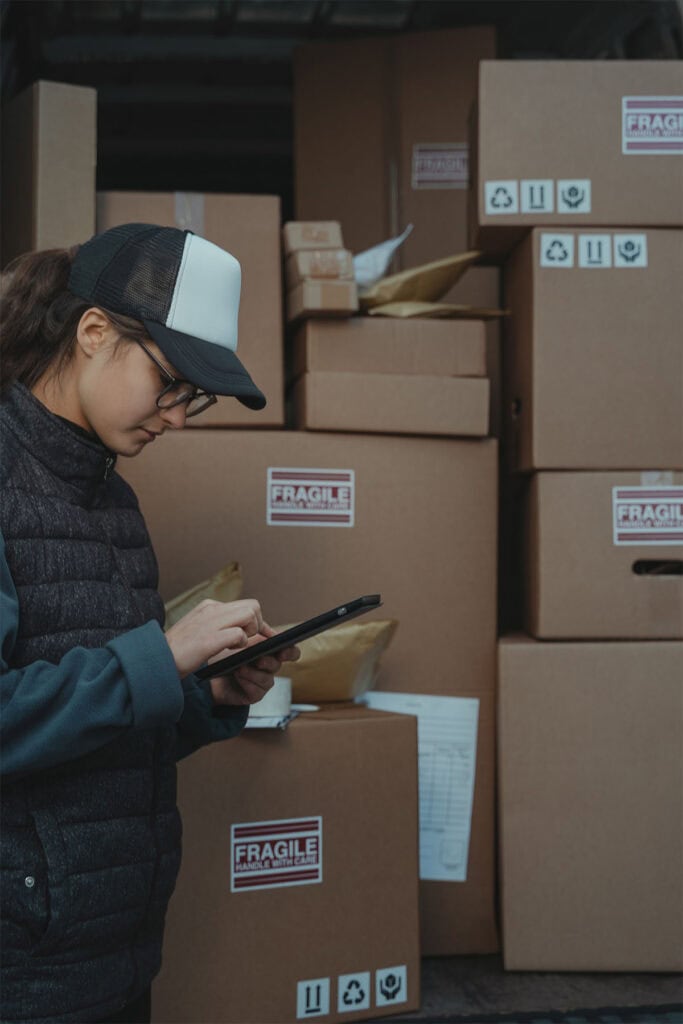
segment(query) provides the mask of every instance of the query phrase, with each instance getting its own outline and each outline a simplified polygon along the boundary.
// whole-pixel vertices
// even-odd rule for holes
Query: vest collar
[[[108,478],[115,465],[116,457],[95,435],[91,436],[53,413],[22,384],[14,383],[3,397],[3,405],[9,414],[9,425],[24,448],[55,475],[75,485],[91,488],[93,484]]]

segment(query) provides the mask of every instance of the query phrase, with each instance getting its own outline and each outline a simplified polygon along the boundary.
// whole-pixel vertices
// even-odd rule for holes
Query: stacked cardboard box
[[[482,63],[473,144],[476,173],[471,187],[470,239],[494,259],[509,254],[503,268],[505,303],[512,311],[507,330],[503,439],[507,469],[521,473],[524,591],[522,620],[528,637],[501,640],[499,652],[500,810],[503,944],[506,967],[517,969],[616,970],[673,970],[682,966],[683,914],[679,891],[683,825],[680,798],[683,688],[683,379],[680,342],[683,257],[680,114],[683,99],[675,96],[680,63]],[[640,840],[638,868],[632,852]],[[657,849],[644,845],[657,834]]]
[[[286,299],[287,319],[291,322],[312,316],[329,317],[335,316],[348,317],[358,310],[358,296],[351,253],[344,249],[340,225],[335,222],[307,222],[287,222],[282,229],[282,235],[286,266],[287,295]]]

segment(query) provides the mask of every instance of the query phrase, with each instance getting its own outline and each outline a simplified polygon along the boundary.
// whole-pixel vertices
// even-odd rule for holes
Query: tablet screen
[[[275,653],[337,625],[377,608],[382,605],[380,594],[362,596],[305,621],[251,646],[210,664],[195,673],[198,678],[202,679],[229,674],[241,666],[252,663],[265,655]]]

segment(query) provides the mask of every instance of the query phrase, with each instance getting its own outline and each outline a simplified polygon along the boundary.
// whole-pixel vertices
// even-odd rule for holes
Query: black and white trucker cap
[[[129,316],[142,322],[152,338],[183,379],[213,394],[234,396],[251,409],[262,409],[267,401],[236,355],[241,275],[240,263],[226,251],[192,232],[176,228],[137,223],[117,226],[93,237],[79,248],[73,261],[68,287],[72,294],[112,312]]]

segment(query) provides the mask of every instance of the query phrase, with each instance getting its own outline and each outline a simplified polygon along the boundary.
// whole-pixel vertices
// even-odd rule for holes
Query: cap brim
[[[147,331],[182,378],[212,394],[235,397],[246,406],[255,410],[265,408],[266,398],[254,382],[234,352],[230,349],[188,335],[151,321],[143,320]]]

